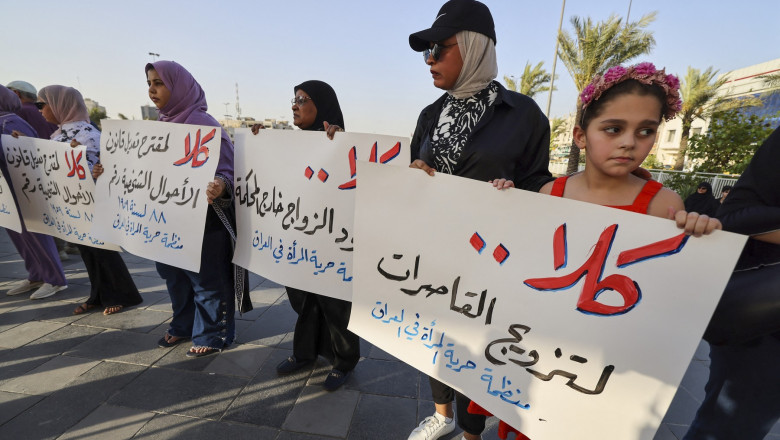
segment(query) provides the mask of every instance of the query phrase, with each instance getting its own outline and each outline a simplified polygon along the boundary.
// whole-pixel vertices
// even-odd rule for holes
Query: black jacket
[[[499,89],[497,98],[473,129],[454,169],[454,175],[484,181],[500,178],[512,179],[516,187],[536,192],[552,178],[548,169],[550,128],[548,120],[533,100],[525,95],[509,91],[499,84]],[[438,121],[446,95],[445,94],[423,110],[418,119],[416,128],[410,144],[412,161],[420,159],[433,168],[431,136]]]
[[[770,232],[780,229],[780,157],[780,128],[777,128],[757,151],[746,169],[719,208],[717,217],[722,221],[724,230],[742,234],[753,235]],[[738,270],[780,263],[780,245],[749,239],[737,266]]]

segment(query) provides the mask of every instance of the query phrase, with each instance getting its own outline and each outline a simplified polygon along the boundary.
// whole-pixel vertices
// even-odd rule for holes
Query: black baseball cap
[[[445,40],[460,31],[466,30],[476,32],[485,35],[490,38],[496,43],[495,26],[491,13],[487,6],[477,0],[450,0],[442,6],[430,28],[409,35],[409,43],[412,49],[419,52],[429,48],[429,43]]]

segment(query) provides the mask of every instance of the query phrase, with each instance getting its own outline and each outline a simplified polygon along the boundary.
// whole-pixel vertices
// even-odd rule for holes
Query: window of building
[[[674,140],[676,132],[676,130],[668,130],[667,134],[667,138],[666,140],[667,142],[671,142]]]
[[[691,132],[691,135],[700,135],[702,131],[702,128],[693,128]]]

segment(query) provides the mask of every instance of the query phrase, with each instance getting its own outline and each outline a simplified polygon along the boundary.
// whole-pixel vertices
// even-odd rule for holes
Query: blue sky
[[[221,119],[226,111],[235,117],[235,83],[239,84],[242,116],[291,119],[290,101],[294,85],[313,78],[329,82],[338,93],[348,131],[410,136],[420,110],[442,93],[434,87],[421,55],[408,48],[408,34],[429,27],[443,1],[422,0],[242,1],[67,1],[37,1],[31,2],[14,1],[3,6],[4,23],[2,36],[4,60],[0,65],[0,84],[24,79],[39,88],[52,84],[71,85],[106,107],[110,118],[120,113],[140,119],[140,105],[149,104],[143,67],[153,59],[148,52],[160,53],[160,58],[176,60],[190,70],[205,90],[211,115]],[[774,0],[745,0],[738,2],[695,0],[632,0],[631,19],[656,10],[658,17],[650,27],[658,43],[652,53],[635,61],[650,61],[682,76],[689,65],[703,69],[711,65],[723,72],[779,58],[780,36],[775,30],[780,4]],[[486,0],[496,23],[499,75],[520,75],[526,62],[544,61],[546,69],[551,71],[561,0]],[[574,14],[604,21],[610,14],[627,15],[629,0],[567,0],[563,28],[570,28],[569,20]],[[558,91],[553,94],[551,116],[562,116],[573,110],[577,93],[564,66],[558,61]],[[535,98],[544,111],[547,101],[547,93]]]

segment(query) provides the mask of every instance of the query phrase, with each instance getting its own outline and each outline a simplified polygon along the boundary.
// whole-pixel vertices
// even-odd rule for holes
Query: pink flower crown
[[[648,85],[658,85],[664,90],[666,97],[664,117],[667,121],[672,119],[682,107],[679,90],[679,79],[674,75],[665,73],[664,69],[658,70],[651,62],[645,62],[629,67],[615,66],[609,69],[602,76],[596,75],[592,80],[583,90],[580,95],[583,112],[594,101],[598,100],[602,94],[613,86],[626,80],[632,79]]]

